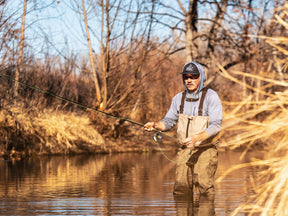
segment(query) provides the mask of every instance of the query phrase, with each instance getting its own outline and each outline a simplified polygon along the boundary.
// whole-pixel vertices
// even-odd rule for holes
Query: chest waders
[[[214,194],[214,176],[217,168],[218,156],[217,150],[213,138],[209,138],[199,144],[206,147],[200,147],[196,149],[185,148],[180,149],[177,155],[176,175],[175,177],[174,194],[193,194],[193,184],[200,194],[208,193],[210,194]],[[184,104],[186,95],[186,91],[183,92],[182,97],[179,114],[177,133],[179,140],[183,140],[188,137],[194,135],[203,131],[208,127],[209,123],[209,116],[203,116],[203,103],[208,89],[205,87],[202,91],[202,95],[200,101],[198,111],[198,116],[183,115]]]

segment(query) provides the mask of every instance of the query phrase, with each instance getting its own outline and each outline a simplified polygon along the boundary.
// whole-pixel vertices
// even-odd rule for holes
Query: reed
[[[281,70],[273,71],[269,70],[269,68],[265,71],[258,71],[258,74],[249,74],[239,71],[226,71],[219,65],[221,70],[220,75],[236,83],[240,84],[244,88],[251,90],[252,94],[248,95],[245,100],[237,102],[224,102],[224,105],[230,107],[229,111],[225,113],[224,126],[224,130],[223,134],[229,134],[229,138],[224,138],[222,145],[231,149],[244,148],[242,157],[249,151],[258,148],[269,153],[268,158],[262,159],[255,159],[250,163],[242,164],[231,168],[219,178],[216,182],[221,181],[228,173],[247,166],[253,166],[260,170],[257,177],[251,177],[251,182],[254,187],[254,193],[247,202],[235,209],[232,215],[236,215],[240,212],[245,212],[249,215],[270,215],[277,216],[288,215],[288,207],[287,209],[288,197],[288,118],[287,111],[288,103],[288,84],[286,81],[288,77],[287,73],[288,51],[284,48],[288,43],[288,38],[280,37],[275,37],[271,38],[265,37],[264,40],[270,45],[277,49],[278,53],[281,58],[275,58],[273,64],[281,66]],[[288,23],[284,21],[287,17],[288,2],[282,12],[274,19],[288,31]],[[252,79],[256,82],[262,84],[255,87],[244,82],[243,76],[247,79]]]

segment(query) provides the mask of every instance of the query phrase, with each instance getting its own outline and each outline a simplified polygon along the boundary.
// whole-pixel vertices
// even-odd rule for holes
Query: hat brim
[[[197,71],[198,72],[193,71],[193,72],[186,71],[181,72],[182,75],[189,74],[194,75],[198,75],[201,74]]]

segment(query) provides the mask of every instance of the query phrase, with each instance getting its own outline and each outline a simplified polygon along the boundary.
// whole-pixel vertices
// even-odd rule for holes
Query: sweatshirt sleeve
[[[173,97],[173,98],[169,109],[167,113],[163,119],[161,121],[164,123],[165,127],[165,131],[172,129],[176,124],[178,120],[179,116],[179,110],[178,110],[180,105],[179,102],[179,97],[181,102],[181,100],[182,94],[178,94]]]

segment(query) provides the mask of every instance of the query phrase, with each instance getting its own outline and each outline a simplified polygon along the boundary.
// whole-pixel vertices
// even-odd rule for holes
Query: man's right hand
[[[149,122],[144,125],[144,130],[150,132],[155,130],[154,126],[155,128],[155,122]]]
[[[152,132],[150,131],[155,131],[159,130],[161,131],[165,131],[165,126],[164,122],[160,121],[156,121],[158,122],[149,122],[144,125],[144,130],[147,131]]]

